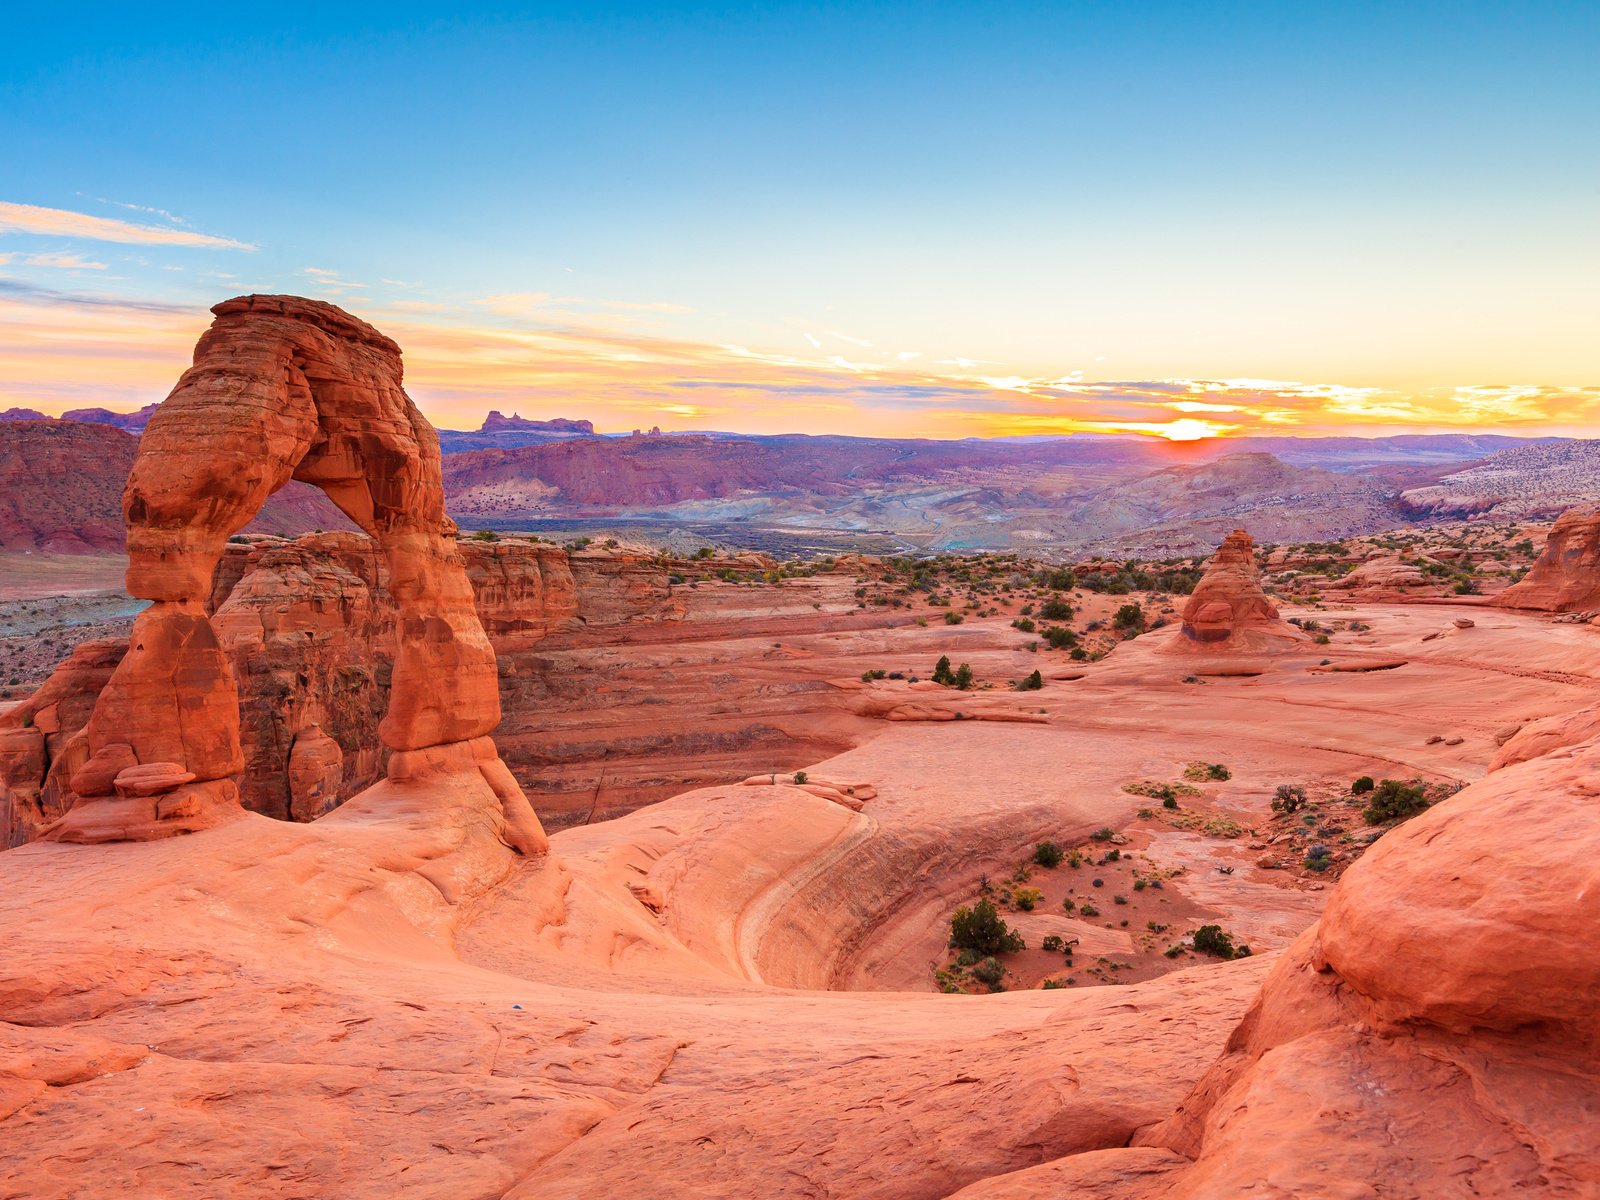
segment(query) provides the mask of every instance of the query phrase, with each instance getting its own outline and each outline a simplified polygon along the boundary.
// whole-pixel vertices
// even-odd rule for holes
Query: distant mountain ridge
[[[1154,438],[1089,435],[1048,438],[936,440],[814,435],[668,434],[596,435],[589,420],[524,418],[495,411],[477,431],[440,431],[448,511],[466,526],[549,519],[620,519],[867,533],[898,539],[907,549],[1002,549],[1184,554],[1206,549],[1241,523],[1268,541],[1328,539],[1485,510],[1549,513],[1600,491],[1600,442],[1487,434],[1400,435],[1387,438],[1245,438],[1176,443]],[[9,549],[107,550],[121,546],[120,493],[138,439],[120,426],[147,421],[149,408],[136,413],[76,410],[90,419],[35,419],[21,408],[0,415],[0,543]],[[259,528],[285,532],[345,527],[342,517],[315,491],[295,483],[278,494]]]

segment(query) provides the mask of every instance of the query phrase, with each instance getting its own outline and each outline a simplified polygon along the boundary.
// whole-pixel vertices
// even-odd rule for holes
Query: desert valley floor
[[[1523,1072],[1441,1062],[1420,1036],[1377,1039],[1362,1063],[1321,1054],[1333,1030],[1283,1031],[1251,1085],[1263,1098],[1206,1114],[1230,1153],[1193,1164],[1184,1104],[1263,990],[1296,986],[1327,891],[1302,873],[1260,869],[1245,842],[1140,819],[1128,782],[1180,779],[1191,761],[1225,762],[1232,779],[1203,789],[1203,810],[1264,831],[1277,783],[1340,791],[1360,774],[1480,781],[1507,725],[1587,706],[1600,673],[1600,633],[1542,615],[1478,609],[1459,630],[1460,605],[1356,604],[1338,613],[1371,627],[1357,644],[1281,657],[1259,676],[1193,676],[1189,659],[1163,654],[1178,627],[1149,633],[1036,692],[997,691],[950,701],[987,719],[878,721],[859,747],[806,767],[807,776],[876,790],[858,810],[791,784],[700,788],[616,819],[554,833],[549,856],[528,862],[500,844],[478,785],[382,783],[308,826],[248,815],[217,828],[148,844],[29,845],[0,856],[0,923],[6,931],[3,1175],[8,1196],[80,1195],[97,1180],[148,1195],[689,1196],[1349,1195],[1344,1180],[1381,1173],[1391,1195],[1495,1194],[1495,1172],[1539,1169],[1553,1194],[1593,1194],[1596,1145],[1575,1110],[1567,1143],[1519,1140],[1508,1123],[1546,1120]],[[1247,940],[1257,953],[1122,985],[953,997],[928,992],[953,907],[1024,862],[1042,838],[1091,849],[1102,826],[1134,846],[1175,902]],[[1055,906],[1013,918],[1031,947],[1049,932],[1078,939],[1078,966],[1129,960],[1152,906],[1141,905],[1133,929],[1070,917]],[[1550,795],[1600,766],[1593,750],[1499,772],[1471,790],[1486,807],[1508,792]],[[886,635],[876,631],[794,638],[847,679],[886,657]],[[1035,662],[1001,618],[960,631],[988,674],[1018,674]],[[1426,971],[1430,896],[1413,895],[1386,972]],[[1484,1150],[1454,1190],[1432,1190],[1433,1157],[1466,1121]],[[1381,844],[1420,874],[1440,830],[1404,827]],[[1530,900],[1501,883],[1499,955],[1519,957],[1514,926]],[[897,657],[918,662],[947,640],[911,626]],[[1323,660],[1405,662],[1371,673],[1317,670]],[[1479,832],[1475,855],[1502,853],[1494,829]]]

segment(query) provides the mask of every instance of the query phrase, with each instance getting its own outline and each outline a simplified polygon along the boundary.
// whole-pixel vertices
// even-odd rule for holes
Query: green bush
[[[964,622],[964,618],[963,614],[952,611],[947,611],[944,615],[944,622],[948,625],[958,625]]]
[[[1071,620],[1074,614],[1072,606],[1059,598],[1052,598],[1041,604],[1038,610],[1038,614],[1042,619],[1057,621],[1064,621]]]
[[[1113,618],[1113,623],[1116,628],[1123,630],[1133,630],[1142,629],[1145,623],[1145,615],[1141,607],[1136,603],[1129,603],[1121,606],[1116,612]]]
[[[1043,685],[1042,675],[1040,671],[1036,669],[1022,680],[1017,686],[1017,690],[1023,691],[1034,690],[1041,690]]]
[[[946,686],[952,686],[955,682],[955,678],[948,655],[940,657],[934,669],[931,677],[933,682]]]
[[[1097,917],[1101,914],[1099,910],[1095,905],[1085,902],[1079,909],[1080,915],[1086,918],[1092,918]]]
[[[1049,626],[1042,630],[1042,635],[1048,644],[1054,649],[1059,649],[1076,646],[1077,636],[1071,630],[1061,626]]]
[[[1043,867],[1052,869],[1060,865],[1064,857],[1064,852],[1055,842],[1046,840],[1036,844],[1033,861]]]
[[[974,682],[974,674],[970,664],[962,663],[955,671],[952,681],[954,686],[960,690],[970,690]]]
[[[951,919],[950,947],[958,950],[967,949],[982,955],[1016,952],[1024,949],[1024,939],[1007,925],[992,902],[981,898],[973,907],[957,907]]]
[[[1361,795],[1372,791],[1376,786],[1375,782],[1371,776],[1362,776],[1353,781],[1350,790],[1353,795]]]
[[[1005,975],[1004,969],[994,957],[986,957],[978,962],[972,969],[973,976],[980,981],[991,988],[998,988]]]
[[[1023,887],[1016,889],[1013,893],[1013,901],[1018,909],[1025,912],[1032,912],[1043,895],[1040,889],[1032,887]]]
[[[1060,953],[1063,948],[1063,940],[1060,935],[1051,934],[1044,937],[1041,943],[1041,949],[1046,952],[1055,953]]]
[[[1091,833],[1091,839],[1097,842],[1106,842],[1111,840],[1115,835],[1114,831],[1109,827],[1102,827]]]
[[[1237,952],[1231,936],[1218,925],[1210,924],[1199,927],[1193,934],[1194,950],[1223,959],[1231,959],[1236,957]]]
[[[1307,798],[1304,788],[1294,785],[1278,785],[1271,806],[1272,811],[1284,814],[1291,814],[1300,810],[1306,804]]]
[[[1409,784],[1393,779],[1384,779],[1377,786],[1363,812],[1363,818],[1370,826],[1410,817],[1425,810],[1429,805],[1424,787],[1418,783]]]

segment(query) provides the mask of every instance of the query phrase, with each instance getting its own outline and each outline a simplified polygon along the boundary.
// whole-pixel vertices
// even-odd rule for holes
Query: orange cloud
[[[1391,433],[1477,427],[1583,433],[1600,413],[1600,387],[1462,385],[1409,394],[1349,385],[1254,379],[1081,380],[1074,372],[1047,379],[976,374],[973,360],[953,359],[924,368],[890,351],[836,356],[819,346],[807,355],[639,332],[609,318],[541,309],[548,296],[527,295],[456,307],[410,299],[348,302],[405,347],[407,386],[423,411],[444,428],[474,428],[489,409],[592,419],[604,431],[660,424],[663,428],[937,437],[1059,435],[1080,432],[1143,434],[1178,439],[1259,434]],[[189,361],[194,341],[210,319],[204,309],[62,293],[0,279],[0,410],[15,404],[51,412],[89,404],[131,409],[164,397]]]
[[[0,201],[0,233],[21,233],[129,244],[201,247],[253,250],[254,246],[231,239],[184,229],[137,224],[119,219],[94,216],[65,210]]]

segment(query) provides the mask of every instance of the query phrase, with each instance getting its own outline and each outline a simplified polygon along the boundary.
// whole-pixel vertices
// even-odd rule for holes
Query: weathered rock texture
[[[1197,1161],[1167,1194],[1177,1197],[1244,1195],[1272,1181],[1264,1195],[1307,1196],[1354,1195],[1349,1181],[1384,1181],[1379,1193],[1409,1196],[1591,1196],[1600,1192],[1600,1145],[1593,1136],[1600,1113],[1600,963],[1591,948],[1600,923],[1600,889],[1595,886],[1594,848],[1600,838],[1600,745],[1592,741],[1497,773],[1390,833],[1342,877],[1318,926],[1307,932],[1278,963],[1220,1059],[1177,1113],[1138,1141],[1175,1150]],[[1527,834],[1508,846],[1505,832],[1516,827]]]
[[[829,655],[772,646],[774,640],[881,626],[881,616],[857,610],[849,572],[753,588],[714,577],[731,571],[740,580],[764,573],[774,565],[759,554],[707,561],[665,561],[618,548],[577,550],[523,540],[468,540],[459,544],[479,618],[496,653],[502,722],[493,733],[497,746],[547,826],[616,815],[695,785],[739,779],[756,766],[796,768],[851,744],[870,725],[850,715],[853,696],[824,681],[858,675],[873,643],[828,639]],[[392,687],[397,617],[384,558],[370,538],[354,533],[325,533],[295,539],[240,537],[225,546],[205,605],[240,692],[239,738],[245,766],[237,782],[243,807],[278,819],[309,820],[382,778],[389,753],[377,733]],[[0,845],[21,845],[62,814],[72,794],[67,781],[86,755],[69,753],[126,643],[108,643],[97,651],[110,665],[87,671],[78,657],[64,662],[36,694],[0,719]],[[24,732],[36,708],[65,714],[38,756],[37,734]]]
[[[88,761],[71,781],[79,801],[45,836],[63,840],[147,839],[211,825],[237,807],[235,777],[245,767],[232,665],[204,609],[228,538],[243,528],[272,494],[294,478],[320,487],[382,550],[398,612],[393,687],[378,733],[388,749],[408,753],[485,738],[500,720],[494,654],[475,613],[471,590],[444,507],[437,436],[403,391],[400,348],[374,329],[330,305],[292,297],[250,296],[226,301],[212,309],[217,319],[197,345],[194,364],[148,423],[124,493],[130,594],[154,602],[136,620],[129,650],[100,695],[86,730]],[[190,776],[165,797],[130,794],[105,768],[131,754],[137,763],[174,763]],[[506,800],[507,837],[524,852],[543,851],[546,842],[531,809],[519,794]]]
[[[1282,620],[1277,609],[1261,588],[1251,536],[1243,530],[1235,530],[1224,539],[1182,610],[1181,637],[1173,642],[1174,648],[1185,651],[1197,649],[1218,652],[1262,652],[1291,646],[1300,638],[1299,632]]]
[[[1493,603],[1503,607],[1556,612],[1572,612],[1600,609],[1600,510],[1588,508],[1565,512],[1553,525],[1542,553],[1523,579],[1500,593]]]

